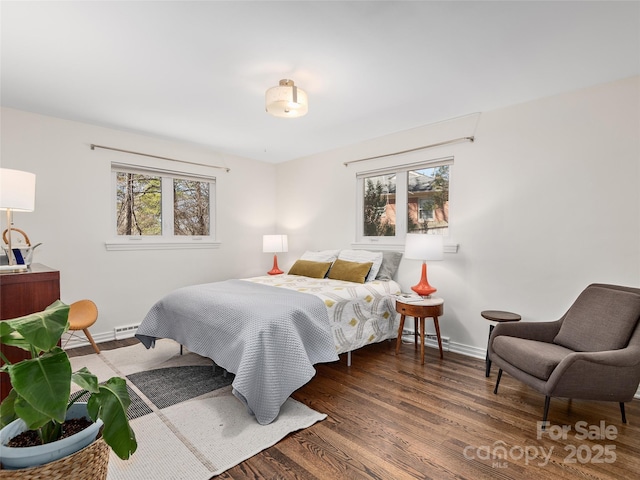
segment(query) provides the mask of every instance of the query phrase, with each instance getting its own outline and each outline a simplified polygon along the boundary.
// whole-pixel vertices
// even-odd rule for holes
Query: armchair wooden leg
[[[542,430],[546,429],[545,428],[546,422],[547,420],[551,397],[549,396],[545,396],[544,410],[542,424]]]
[[[620,402],[620,409],[622,418],[622,422],[626,424],[627,422],[625,413],[625,409],[624,402]]]
[[[497,377],[496,383],[493,394],[497,394],[498,388],[501,378],[503,372],[502,369],[499,369]]]

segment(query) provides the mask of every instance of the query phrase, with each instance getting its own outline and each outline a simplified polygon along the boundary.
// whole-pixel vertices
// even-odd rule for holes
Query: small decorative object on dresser
[[[35,207],[35,185],[36,177],[33,173],[4,168],[0,168],[0,210],[6,210],[8,236],[4,237],[7,243],[6,252],[8,260],[8,265],[0,265],[0,270],[13,271],[20,269],[24,270],[26,267],[24,260],[18,262],[16,257],[21,257],[21,251],[13,252],[11,231],[13,228],[13,212],[32,212]]]

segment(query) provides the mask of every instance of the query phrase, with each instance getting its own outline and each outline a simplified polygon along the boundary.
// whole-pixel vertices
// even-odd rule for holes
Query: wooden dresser
[[[60,272],[41,264],[32,264],[27,271],[15,273],[0,273],[0,321],[23,316],[32,313],[42,311],[60,297]],[[29,353],[21,349],[2,345],[2,352],[11,363],[30,357]],[[11,389],[8,375],[0,374],[0,400],[4,399]]]

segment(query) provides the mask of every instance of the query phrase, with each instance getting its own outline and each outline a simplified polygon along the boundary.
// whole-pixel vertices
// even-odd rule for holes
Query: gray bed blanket
[[[211,358],[216,364],[235,374],[233,394],[244,403],[260,424],[268,424],[277,418],[281,406],[292,393],[310,380],[316,374],[313,364],[338,360],[331,332],[326,308],[321,299],[309,294],[238,280],[229,280],[214,283],[184,287],[170,293],[155,304],[147,314],[137,331],[136,337],[148,348],[153,347],[157,338],[171,338],[195,353]]]

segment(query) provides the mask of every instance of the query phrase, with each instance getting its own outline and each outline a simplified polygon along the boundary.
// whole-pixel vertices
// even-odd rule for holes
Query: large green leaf
[[[0,322],[0,339],[1,343],[4,343],[4,339],[10,335],[14,330],[11,326],[10,321],[2,321],[4,322]]]
[[[17,393],[12,389],[7,396],[0,405],[0,428],[3,428],[17,418],[14,407],[15,401],[17,397]]]
[[[49,415],[43,413],[37,410],[30,404],[18,395],[14,403],[14,408],[17,416],[25,421],[29,430],[34,430],[39,429],[49,423],[54,423]]]
[[[37,412],[61,423],[65,420],[66,409],[70,394],[71,377],[72,373],[70,363],[65,351],[57,347],[50,352],[35,358],[25,360],[9,366],[8,370],[13,387],[17,394]],[[30,428],[36,428],[31,425],[40,421],[39,415],[33,414],[30,409],[23,406],[19,409],[16,402],[16,412]]]
[[[39,351],[48,351],[54,348],[67,328],[68,320],[69,306],[58,300],[43,311],[3,322],[4,325],[0,328],[1,343],[14,346],[30,351],[33,347]]]
[[[30,345],[24,339],[11,325],[11,321],[2,321],[0,324],[0,343],[15,346],[21,348],[25,350],[30,351]]]
[[[131,402],[124,379],[117,377],[113,377],[104,384],[99,386],[99,393],[91,395],[87,405],[88,413],[94,421],[98,418],[102,419],[104,423],[102,435],[105,441],[121,459],[127,459],[137,450],[137,444],[134,432],[129,425],[127,415],[127,410]]]
[[[94,393],[99,393],[98,382],[98,378],[93,374],[85,367],[72,374],[72,381],[83,389],[89,392]]]

